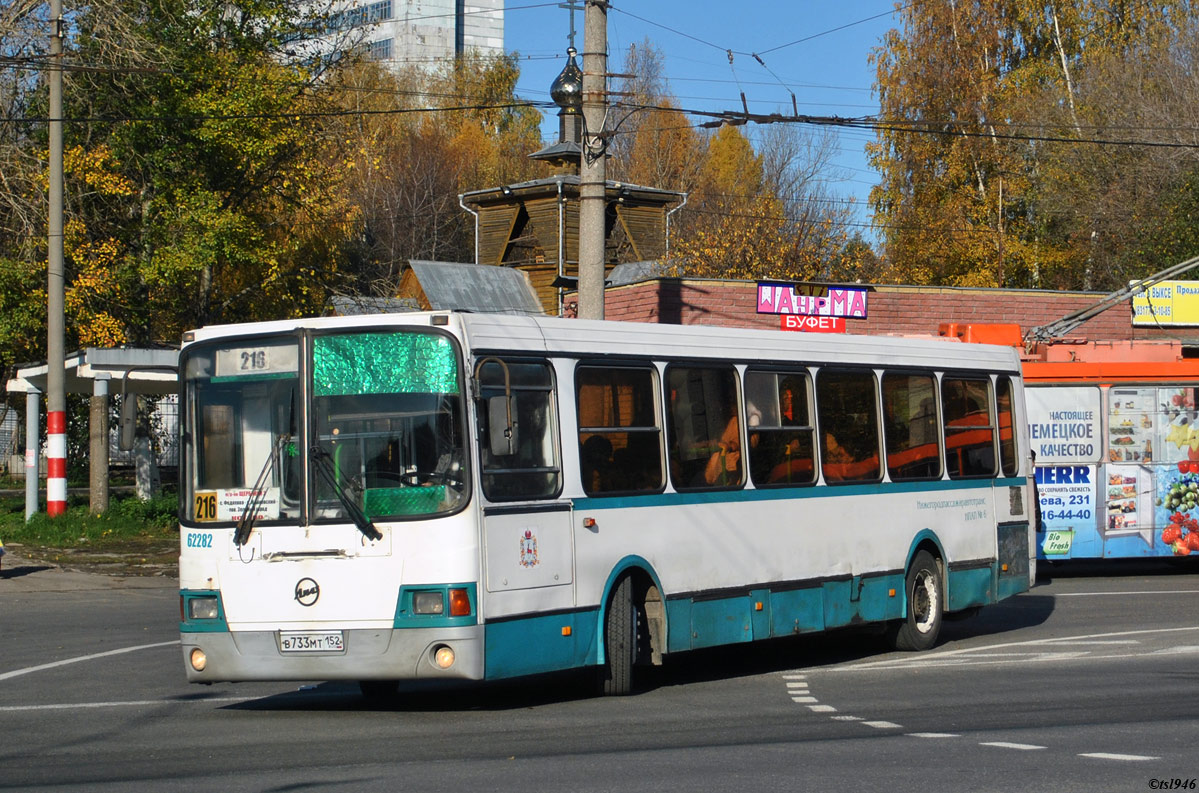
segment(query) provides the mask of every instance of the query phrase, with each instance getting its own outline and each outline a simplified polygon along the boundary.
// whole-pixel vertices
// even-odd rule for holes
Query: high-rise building
[[[458,55],[473,53],[484,55],[499,55],[504,53],[504,0],[379,0],[349,4],[336,16],[336,27],[343,29],[359,29],[361,36],[359,45],[373,59],[389,64],[398,70],[410,66],[432,68]]]

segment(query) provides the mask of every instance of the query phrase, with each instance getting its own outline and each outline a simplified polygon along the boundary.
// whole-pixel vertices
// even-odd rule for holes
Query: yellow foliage
[[[64,150],[63,156],[64,175],[78,180],[100,194],[107,196],[130,196],[136,191],[131,181],[113,169],[119,165],[114,158],[108,145],[101,145],[91,149],[85,149],[81,144]]]

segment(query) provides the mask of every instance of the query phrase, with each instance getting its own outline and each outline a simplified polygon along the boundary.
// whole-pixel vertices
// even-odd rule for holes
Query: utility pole
[[[582,109],[584,125],[580,166],[580,194],[578,288],[579,292],[578,317],[584,319],[604,319],[604,310],[606,195],[606,138],[602,135],[607,111],[607,45],[606,24],[608,5],[606,0],[585,0],[582,94]]]
[[[64,32],[62,0],[50,0],[49,114],[48,296],[47,319],[47,514],[52,517],[65,513],[67,504],[66,459],[65,361],[64,340],[63,193],[63,103],[62,99]]]

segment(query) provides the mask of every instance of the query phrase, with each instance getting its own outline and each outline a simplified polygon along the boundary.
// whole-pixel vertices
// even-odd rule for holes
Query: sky
[[[608,11],[609,72],[620,72],[629,45],[648,39],[662,53],[668,85],[681,107],[715,111],[741,109],[740,92],[744,90],[750,113],[792,113],[792,92],[800,114],[853,117],[877,114],[879,105],[872,89],[876,74],[868,59],[886,31],[898,24],[893,0],[737,0],[728,3],[711,0],[615,0]],[[528,0],[507,0],[504,14],[505,50],[520,54],[518,95],[530,100],[549,100],[549,85],[564,67],[571,13],[556,2],[539,3]],[[868,130],[838,129],[831,193],[856,200],[857,231],[870,238],[866,200],[877,178],[867,163],[864,147],[875,136]],[[557,118],[551,110],[541,126],[544,139],[557,138]],[[575,12],[576,48],[582,53],[583,11]],[[748,124],[741,130],[754,139],[763,128]],[[765,65],[760,64],[751,54],[758,53]]]

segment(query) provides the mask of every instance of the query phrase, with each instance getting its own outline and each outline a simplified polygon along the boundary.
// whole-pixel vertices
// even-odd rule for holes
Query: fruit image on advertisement
[[[1158,495],[1156,503],[1160,515],[1164,512],[1164,520],[1159,520],[1157,525],[1162,526],[1160,539],[1175,556],[1186,556],[1199,549],[1199,461],[1179,461],[1176,473],[1170,468],[1169,473],[1163,472],[1158,479]]]
[[[1199,418],[1194,401],[1193,388],[1164,388],[1159,390],[1158,398],[1160,419],[1163,425],[1161,435],[1165,457],[1161,460],[1165,462],[1188,461],[1199,461]]]

